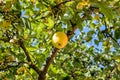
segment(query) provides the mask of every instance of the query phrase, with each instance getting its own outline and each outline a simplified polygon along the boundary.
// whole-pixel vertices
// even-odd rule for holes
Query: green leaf
[[[111,8],[107,6],[107,4],[103,2],[102,2],[98,3],[98,4],[102,13],[109,19],[114,19],[114,14]]]
[[[116,55],[111,58],[115,60],[118,62],[120,62],[120,55]]]
[[[95,33],[92,29],[92,31],[90,31],[86,34],[90,36],[91,36]]]
[[[99,41],[95,39],[94,42],[96,45],[99,45]]]
[[[37,50],[37,47],[29,46],[31,47],[27,47],[28,52],[29,51],[33,51]]]
[[[24,61],[25,59],[25,55],[23,53],[19,53],[16,57],[21,61]]]
[[[120,63],[118,63],[117,69],[120,71]]]
[[[22,18],[22,20],[24,27],[27,27],[25,28],[31,29],[31,25],[28,19],[29,18]]]
[[[3,9],[4,11],[7,10],[9,11],[11,7],[12,6],[11,1],[6,1],[6,4],[4,8]]]
[[[52,29],[53,28],[55,23],[54,20],[54,18],[53,20],[51,17],[47,18],[47,23],[44,24],[48,26],[47,29]]]
[[[114,34],[116,39],[119,39],[120,37],[120,28],[119,28],[115,30],[115,34]]]
[[[57,68],[51,64],[50,67],[50,71],[51,71],[56,74],[59,72],[59,69],[55,69]]]
[[[19,0],[15,0],[13,1],[15,6],[17,10],[21,10],[21,8]]]
[[[63,17],[64,20],[68,20],[72,19],[73,16],[71,10],[68,9],[64,14]]]
[[[83,30],[82,21],[79,15],[75,15],[75,19],[74,20],[77,25],[77,27],[81,30]],[[73,19],[72,18],[72,20],[73,20]]]
[[[86,40],[88,43],[92,38],[90,35],[89,37],[87,36],[83,39]]]

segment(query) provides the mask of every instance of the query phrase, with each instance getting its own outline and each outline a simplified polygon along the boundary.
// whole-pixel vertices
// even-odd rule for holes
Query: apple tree
[[[0,80],[120,80],[120,0],[0,0]],[[66,46],[61,48],[57,48],[52,42],[52,36],[57,32],[63,32],[67,35],[68,41]],[[65,37],[61,36],[63,44],[66,44],[63,38]]]

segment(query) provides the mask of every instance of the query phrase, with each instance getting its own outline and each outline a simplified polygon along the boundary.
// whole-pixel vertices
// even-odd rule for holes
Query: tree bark
[[[46,74],[43,74],[43,72],[41,72],[38,77],[38,80],[46,80]]]

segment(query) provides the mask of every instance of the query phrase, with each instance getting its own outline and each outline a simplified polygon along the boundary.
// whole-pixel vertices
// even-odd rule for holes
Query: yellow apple
[[[57,32],[53,35],[52,40],[52,42],[55,47],[59,49],[63,48],[67,45],[68,39],[67,35],[63,32]]]

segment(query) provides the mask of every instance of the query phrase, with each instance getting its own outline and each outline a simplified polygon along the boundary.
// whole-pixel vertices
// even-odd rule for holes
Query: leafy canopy
[[[29,80],[44,80],[45,76],[47,80],[105,80],[109,79],[114,80],[119,80],[120,78],[120,39],[120,0],[1,0],[0,3],[0,79],[7,80],[11,79],[12,80],[18,80],[22,79]],[[58,51],[53,45],[51,41],[53,34],[59,31],[65,32],[68,36],[69,40],[66,47]],[[40,74],[44,72],[44,76]],[[55,56],[54,54],[59,53]],[[47,62],[44,64],[42,63]]]

